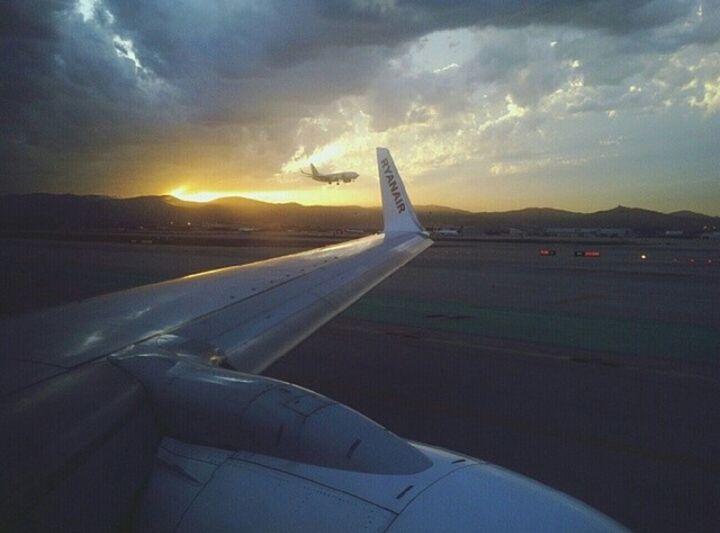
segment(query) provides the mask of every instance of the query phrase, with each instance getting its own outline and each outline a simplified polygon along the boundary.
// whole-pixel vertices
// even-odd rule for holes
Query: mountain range
[[[353,228],[377,231],[383,225],[380,207],[373,208],[354,206],[305,206],[295,203],[274,204],[238,197],[228,197],[205,203],[186,202],[171,196],[145,196],[130,198],[116,198],[107,196],[35,193],[31,194],[0,196],[0,227],[4,230],[53,230],[166,228],[229,227],[246,226],[267,229],[326,229]],[[691,234],[720,229],[720,218],[689,211],[666,213],[621,206],[608,210],[591,213],[580,213],[549,208],[531,208],[502,212],[473,212],[436,205],[417,206],[419,219],[427,227],[460,227],[473,228],[474,232],[505,232],[512,228],[530,232],[553,228],[628,228],[640,234],[652,234],[672,230]]]

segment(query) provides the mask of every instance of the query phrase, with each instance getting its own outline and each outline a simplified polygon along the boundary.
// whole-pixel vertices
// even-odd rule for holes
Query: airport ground
[[[636,531],[720,531],[720,363],[720,243],[704,241],[644,241],[598,244],[446,240],[437,243],[267,370],[266,374],[311,388],[352,406],[406,438],[451,448],[522,473],[588,502]],[[196,246],[0,239],[0,312],[5,316],[199,271],[286,254],[317,245],[313,239],[284,239],[252,246]],[[598,250],[601,257],[575,257],[575,250]],[[555,256],[539,256],[539,248],[554,249]]]

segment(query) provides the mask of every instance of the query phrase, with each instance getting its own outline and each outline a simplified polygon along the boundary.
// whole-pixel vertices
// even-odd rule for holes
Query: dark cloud
[[[361,1],[348,0],[322,3],[321,13],[336,20],[358,19],[364,22],[362,30],[370,30],[374,38],[391,39],[393,35],[400,35],[406,38],[414,32],[423,34],[433,30],[472,26],[491,25],[501,27],[524,26],[530,24],[556,24],[590,28],[600,28],[615,32],[624,32],[665,25],[687,14],[696,7],[697,3],[691,0],[490,0],[480,2],[469,0],[442,1],[438,0],[400,0],[393,3],[369,0]]]
[[[567,72],[552,67],[557,59],[581,59],[586,84],[618,84],[639,72],[659,69],[646,55],[661,49],[665,54],[692,43],[718,42],[718,2],[704,2],[704,17],[690,29],[671,30],[696,11],[698,2],[686,0],[428,1],[339,0],[310,2],[248,1],[96,0],[92,14],[79,12],[75,1],[6,0],[0,4],[0,29],[4,51],[0,59],[0,130],[3,136],[0,190],[21,190],[77,181],[92,189],[92,181],[140,174],[143,162],[165,157],[175,147],[192,145],[198,159],[210,156],[268,176],[297,149],[298,120],[329,110],[342,96],[361,96],[375,129],[382,131],[404,122],[426,124],[437,115],[451,128],[459,114],[474,106],[483,109],[471,96],[479,86],[497,87],[502,108],[507,91],[518,105],[533,105],[566,82]],[[435,30],[497,27],[478,40],[479,52],[466,68],[440,76],[430,73],[407,75],[387,67],[389,59],[406,53],[409,43]],[[561,42],[551,54],[539,37],[517,32],[516,28],[557,27],[589,31],[593,39],[574,38]],[[576,109],[606,109],[602,103],[578,102]],[[313,135],[314,143],[327,142],[327,131]],[[170,169],[180,163],[167,157]],[[191,164],[189,155],[178,161]]]
[[[72,6],[74,2],[70,0],[55,0],[51,1],[37,0],[28,0],[26,1],[11,1],[0,3],[0,34],[3,39],[14,39],[22,41],[47,40],[56,37],[55,19],[57,15]]]

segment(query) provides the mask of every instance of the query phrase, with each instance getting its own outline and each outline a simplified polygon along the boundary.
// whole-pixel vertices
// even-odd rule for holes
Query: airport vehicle
[[[331,184],[335,182],[338,186],[342,180],[343,183],[349,183],[355,180],[360,175],[355,172],[340,172],[325,174],[319,173],[314,165],[310,163],[311,172],[307,173],[301,169],[301,173],[306,176],[314,178],[314,180]]]
[[[377,149],[384,220],[384,233],[280,258],[221,269],[99,297],[0,322],[3,345],[0,361],[2,456],[0,487],[0,514],[4,531],[91,531],[121,529],[148,531],[453,531],[461,530],[546,531],[609,531],[622,529],[615,522],[568,496],[488,463],[400,438],[351,409],[311,391],[257,374],[432,243],[420,224],[388,149]]]

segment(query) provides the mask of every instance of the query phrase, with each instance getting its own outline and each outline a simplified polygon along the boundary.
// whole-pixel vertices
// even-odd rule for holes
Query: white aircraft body
[[[463,225],[458,228],[439,228],[432,231],[431,234],[433,236],[450,237],[461,236],[463,235]]]
[[[339,185],[341,181],[345,183],[349,183],[356,179],[359,175],[357,172],[340,172],[325,174],[319,173],[314,165],[310,163],[311,172],[307,173],[301,169],[301,173],[306,176],[312,177],[314,180],[331,184],[336,183]]]
[[[94,298],[1,321],[0,391],[1,475],[0,517],[3,531],[269,531],[413,531],[618,531],[623,527],[571,497],[484,461],[404,440],[347,407],[301,387],[260,376],[261,371],[432,243],[421,227],[388,149],[377,149],[384,218],[384,233],[297,254],[203,273]]]

